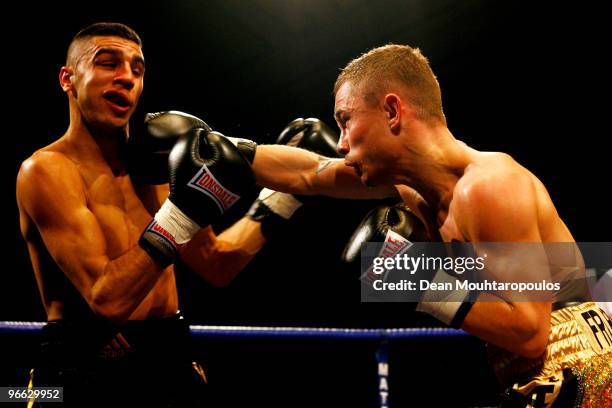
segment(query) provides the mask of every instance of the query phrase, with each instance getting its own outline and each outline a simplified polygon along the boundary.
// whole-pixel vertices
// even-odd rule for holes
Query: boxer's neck
[[[450,131],[444,125],[435,127],[421,127],[406,137],[413,139],[405,145],[407,150],[404,155],[400,166],[402,173],[399,177],[402,183],[412,187],[419,192],[435,212],[447,213],[457,182],[463,175],[467,166],[473,162],[475,151],[453,137]]]
[[[81,117],[79,120],[71,121],[70,125],[64,137],[74,148],[78,156],[84,160],[91,160],[104,163],[109,167],[114,175],[119,175],[125,173],[125,156],[127,132],[127,128],[106,129],[90,124],[85,123]]]

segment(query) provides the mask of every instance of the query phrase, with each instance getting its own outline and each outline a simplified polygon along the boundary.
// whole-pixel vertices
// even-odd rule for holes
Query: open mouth
[[[121,108],[126,108],[124,109],[130,108],[131,104],[129,100],[126,96],[119,92],[113,91],[108,91],[103,94],[103,97],[109,101],[113,104]]]

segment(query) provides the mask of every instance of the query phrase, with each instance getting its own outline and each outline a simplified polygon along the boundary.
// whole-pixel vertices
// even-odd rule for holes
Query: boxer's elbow
[[[529,337],[524,340],[517,351],[517,354],[529,358],[537,358],[541,356],[546,350],[548,343],[548,333],[542,330],[538,330]]]
[[[208,284],[216,288],[224,288],[228,286],[233,280],[237,273],[230,274],[226,269],[218,268],[208,268],[205,270],[195,270]]]
[[[515,337],[517,340],[514,352],[524,357],[531,358],[538,358],[545,352],[547,347],[550,327],[546,320],[532,318],[522,320],[521,324],[516,327],[515,332]]]
[[[207,272],[207,281],[215,287],[221,288],[229,286],[234,280],[247,266],[257,252],[257,250],[253,251],[253,248],[242,248],[229,245],[227,249],[220,251],[222,255],[218,257],[214,267],[212,270]]]
[[[132,310],[125,309],[113,304],[108,303],[102,304],[98,302],[95,302],[90,305],[92,309],[95,314],[103,319],[108,321],[114,324],[122,324],[126,322],[129,318],[132,312]]]
[[[127,321],[133,312],[134,307],[120,300],[112,300],[108,294],[101,290],[97,290],[94,288],[89,304],[95,315],[114,324],[121,324]]]
[[[245,268],[251,257],[245,257],[242,251],[235,251],[226,253],[218,258],[217,262],[213,263],[212,267],[198,273],[212,286],[218,288],[224,288],[230,285],[241,271]]]
[[[234,264],[232,258],[233,254],[222,251],[219,245],[210,245],[205,248],[195,253],[191,253],[182,257],[183,262],[190,270],[194,272],[207,282],[211,286],[219,288],[227,287],[233,280],[240,271]]]
[[[228,286],[240,272],[243,269],[234,260],[235,255],[229,252],[216,251],[213,255],[209,250],[206,262],[193,262],[193,258],[190,258],[189,261],[185,260],[186,265],[203,279],[210,285],[216,288],[224,288]]]

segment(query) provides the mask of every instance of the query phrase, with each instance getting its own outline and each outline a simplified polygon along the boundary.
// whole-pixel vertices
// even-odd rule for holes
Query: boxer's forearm
[[[490,293],[484,293],[479,296],[479,300],[475,303],[466,317],[461,328],[466,331],[488,342],[525,357],[536,358],[543,353],[548,343],[548,337],[550,329],[551,302],[506,302]]]
[[[127,320],[150,292],[158,281],[164,270],[154,262],[151,258],[142,248],[136,246],[120,257],[107,262],[103,269],[104,271],[95,282],[91,288],[90,295],[86,297],[95,313],[115,323],[121,323]]]
[[[293,147],[277,145],[259,145],[253,163],[253,168],[258,184],[274,190],[293,194],[310,195],[326,195],[338,198],[351,198],[360,199],[383,198],[391,196],[397,196],[397,190],[392,186],[368,187],[363,184],[352,168],[347,167],[341,159],[326,158],[306,150]]]
[[[260,223],[245,217],[240,220],[216,237],[211,228],[207,228],[198,233],[181,252],[181,258],[189,267],[213,286],[222,287],[228,285],[246,266],[265,244],[265,239],[261,232]]]

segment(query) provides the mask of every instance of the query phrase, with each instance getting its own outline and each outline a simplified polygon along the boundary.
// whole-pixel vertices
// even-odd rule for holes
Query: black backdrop
[[[67,103],[56,79],[73,33],[91,22],[109,20],[126,22],[143,36],[147,73],[139,113],[177,108],[198,115],[224,134],[251,138],[259,142],[272,142],[285,125],[295,117],[318,117],[334,127],[331,89],[339,69],[355,56],[369,48],[390,42],[405,43],[420,47],[428,57],[441,84],[449,126],[454,135],[478,149],[507,151],[544,181],[562,217],[579,241],[607,241],[610,221],[607,214],[609,165],[606,144],[608,68],[602,61],[609,32],[599,10],[573,4],[564,6],[553,3],[466,1],[252,1],[226,0],[201,2],[96,3],[96,7],[72,3],[68,6],[49,5],[11,16],[22,24],[6,35],[9,45],[5,55],[5,99],[8,103],[5,136],[12,143],[13,153],[4,185],[10,211],[9,256],[15,266],[1,275],[0,286],[6,306],[1,309],[2,319],[39,319],[43,317],[24,245],[19,235],[14,193],[15,177],[19,164],[35,150],[63,134],[68,124]],[[276,307],[264,314],[254,313],[258,304],[296,299],[320,298],[309,292],[322,279],[338,279],[330,262],[365,209],[359,204],[333,206],[326,211],[306,210],[282,252],[268,247],[230,288],[203,296],[198,292],[183,298],[183,309],[191,309],[197,321],[277,321],[292,320]],[[210,313],[204,300],[212,296],[227,305]],[[304,313],[306,320],[326,322],[326,316]],[[238,210],[217,227],[221,228],[241,215]],[[342,296],[355,302],[359,294],[344,292]],[[238,307],[245,293],[250,300],[248,307]]]
[[[607,148],[607,99],[609,63],[603,63],[610,31],[602,11],[581,3],[562,5],[555,2],[405,0],[401,1],[254,1],[224,0],[216,1],[60,3],[5,13],[5,18],[19,22],[17,28],[6,28],[4,59],[5,141],[12,144],[12,159],[7,166],[4,195],[9,203],[7,256],[13,266],[4,270],[0,282],[2,303],[0,320],[40,320],[44,318],[25,248],[19,234],[14,189],[19,164],[35,150],[63,134],[68,124],[67,102],[56,80],[72,35],[83,26],[96,21],[121,21],[135,28],[143,37],[147,71],[139,112],[179,109],[200,116],[222,133],[271,143],[285,125],[295,117],[318,117],[333,126],[332,84],[341,67],[368,48],[392,42],[416,45],[427,55],[441,84],[448,123],[453,135],[480,150],[507,151],[544,181],[561,215],[578,241],[609,241],[610,218],[607,213],[610,167]],[[339,202],[305,209],[294,222],[293,232],[280,243],[269,244],[232,285],[224,289],[213,289],[181,267],[178,274],[182,308],[191,320],[204,324],[375,326],[428,325],[431,320],[408,315],[395,305],[360,305],[356,276],[336,262],[345,240],[368,208],[368,204]],[[215,227],[219,230],[239,217],[246,203]]]

